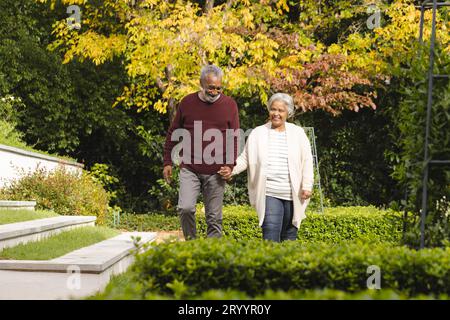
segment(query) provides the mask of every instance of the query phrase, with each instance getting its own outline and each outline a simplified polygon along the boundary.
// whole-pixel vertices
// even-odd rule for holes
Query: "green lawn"
[[[40,210],[36,211],[26,210],[14,210],[0,209],[0,225],[6,224],[26,221],[46,218],[60,216],[52,211],[48,211]]]
[[[64,255],[70,252],[99,242],[120,234],[120,232],[106,227],[99,227],[90,226],[86,227],[82,227],[60,233],[56,235],[37,242],[33,242],[16,246],[11,248],[7,248],[0,252],[0,259],[27,260],[50,260]]]
[[[76,162],[76,160],[67,156],[62,156],[44,151],[34,149],[33,147],[29,146],[22,140],[22,136],[16,128],[10,123],[4,120],[0,119],[0,144],[21,149],[25,151],[34,152],[40,154],[49,156],[64,160],[71,162]]]

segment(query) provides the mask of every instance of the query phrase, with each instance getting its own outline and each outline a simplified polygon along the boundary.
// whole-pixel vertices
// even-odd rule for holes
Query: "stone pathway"
[[[154,241],[156,234],[145,232],[133,232],[123,234],[87,247],[79,249],[61,257],[46,261],[31,261],[9,260],[0,261],[0,300],[17,300],[40,299],[51,300],[77,298],[82,298],[103,290],[108,283],[112,275],[123,273],[134,261],[135,244],[131,236],[139,236],[142,244]]]
[[[58,258],[46,261],[0,260],[0,300],[46,299],[47,300],[81,298],[91,295],[104,289],[112,275],[119,274],[125,271],[134,261],[135,246],[131,236],[138,236],[142,238],[141,244],[150,242],[154,245],[168,241],[185,241],[181,230],[172,231],[144,232],[124,232],[120,235],[93,245],[76,250]],[[39,219],[0,226],[0,249],[31,241],[37,241],[44,238],[69,229],[86,225],[94,225],[97,217],[62,216],[51,218]],[[143,246],[141,251],[147,247]]]
[[[157,236],[155,242],[157,244],[161,243],[165,241],[184,241],[184,238],[181,230],[176,230],[178,231],[157,231]]]

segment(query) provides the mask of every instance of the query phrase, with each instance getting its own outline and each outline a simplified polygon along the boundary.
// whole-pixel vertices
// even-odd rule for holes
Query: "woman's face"
[[[275,101],[274,101],[270,107],[269,111],[269,115],[272,125],[273,129],[281,126],[286,122],[288,115],[288,109],[286,105],[283,101],[277,100]]]

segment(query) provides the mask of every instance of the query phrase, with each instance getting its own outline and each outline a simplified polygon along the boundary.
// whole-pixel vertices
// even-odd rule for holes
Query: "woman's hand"
[[[312,192],[311,191],[303,190],[301,191],[301,195],[300,197],[302,201],[309,199],[312,195]]]
[[[164,166],[163,173],[164,181],[165,179],[166,183],[170,184],[172,175],[172,166],[170,165],[165,165],[167,166]]]
[[[227,166],[222,166],[218,172],[222,177],[222,179],[227,180],[225,181],[230,181],[231,179],[231,174],[232,172],[231,168]]]

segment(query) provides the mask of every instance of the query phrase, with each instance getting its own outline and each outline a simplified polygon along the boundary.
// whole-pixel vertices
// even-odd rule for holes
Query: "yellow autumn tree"
[[[66,20],[57,21],[54,26],[55,42],[49,47],[53,50],[60,50],[66,63],[74,59],[89,59],[97,65],[116,57],[122,59],[129,77],[129,84],[124,87],[122,94],[115,103],[143,110],[152,109],[162,113],[173,110],[175,104],[181,97],[199,89],[199,68],[209,62],[224,67],[226,93],[259,100],[263,104],[274,89],[291,93],[299,100],[307,94],[311,97],[301,106],[304,111],[320,108],[335,114],[346,108],[354,110],[369,106],[373,107],[371,84],[364,69],[352,67],[341,53],[328,53],[324,45],[307,36],[298,24],[290,22],[287,18],[289,7],[286,0],[272,1],[231,0],[215,6],[213,1],[207,1],[203,8],[193,1],[121,0],[105,0],[101,3],[87,0],[62,0],[62,4],[78,4],[82,11],[80,29],[69,29]],[[321,90],[312,91],[317,78],[325,71],[324,82],[334,78],[338,92],[326,92],[327,96],[322,96]],[[308,86],[300,88],[295,86],[295,76],[304,69],[312,71],[306,73]],[[352,89],[357,85],[365,85],[368,90],[359,93]],[[333,67],[341,69],[339,73],[330,72],[329,61],[335,61]],[[54,4],[57,0],[35,0]]]

